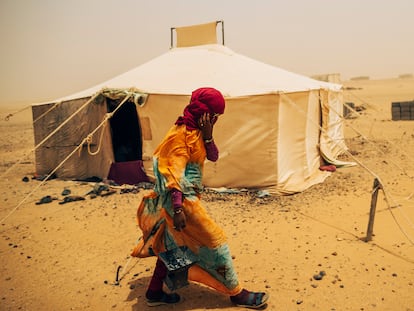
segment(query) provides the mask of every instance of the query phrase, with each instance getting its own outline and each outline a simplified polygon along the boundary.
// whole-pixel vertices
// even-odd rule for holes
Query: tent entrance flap
[[[111,166],[107,177],[119,184],[136,184],[140,182],[147,182],[148,178],[143,169],[142,156],[142,142],[141,127],[139,121],[136,105],[132,102],[125,102],[113,115],[110,121],[112,143],[115,162]],[[121,101],[107,98],[107,108],[108,112],[112,112],[117,108]]]
[[[131,102],[125,102],[115,113],[110,120],[111,133],[114,157],[116,162],[121,162],[142,160],[142,148],[141,129],[135,104]],[[120,102],[118,100],[114,100],[107,98],[107,104],[108,112],[113,112]]]

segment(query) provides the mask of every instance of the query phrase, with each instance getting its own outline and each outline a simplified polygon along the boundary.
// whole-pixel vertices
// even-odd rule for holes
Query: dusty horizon
[[[42,99],[29,101],[30,100],[23,100],[12,102],[0,102],[0,107],[3,108],[3,114],[5,110],[6,111],[18,111],[21,109],[26,109],[33,105],[50,102],[52,103],[55,99],[68,95],[69,95],[81,90],[76,90],[75,92],[69,93],[65,93],[52,97],[46,97]],[[401,74],[395,77],[390,77],[378,79],[372,79],[369,75],[365,75],[353,77],[347,80],[342,80],[338,83],[344,85],[350,82],[355,81],[378,81],[395,80],[399,80],[412,79],[414,76],[413,74]],[[94,85],[94,84],[84,88],[85,89],[89,88],[89,87]],[[411,100],[411,98],[407,98],[406,100]],[[311,77],[314,78],[316,77]]]

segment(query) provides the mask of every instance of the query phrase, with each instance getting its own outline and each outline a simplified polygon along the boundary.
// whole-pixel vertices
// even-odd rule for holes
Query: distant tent
[[[78,93],[57,100],[52,103],[32,106],[36,145],[41,142],[64,121],[71,117],[64,126],[36,150],[36,169],[38,174],[46,174],[53,169],[100,124],[106,125],[89,137],[80,152],[72,155],[55,173],[59,178],[84,179],[93,176],[106,178],[114,163],[137,163],[136,170],[142,164],[147,176],[152,176],[152,153],[188,102],[192,91],[197,88],[205,86],[215,87],[223,93],[226,99],[226,111],[215,127],[214,137],[220,151],[220,160],[214,163],[206,162],[203,183],[208,187],[247,188],[265,188],[277,193],[286,194],[302,191],[315,184],[323,181],[330,174],[319,170],[320,165],[326,162],[341,164],[335,159],[344,149],[342,122],[338,112],[343,110],[343,97],[341,85],[319,81],[283,70],[239,54],[221,44],[213,43],[188,46],[188,40],[185,47],[173,47],[167,52],[154,59],[103,83]],[[117,109],[108,122],[102,122],[113,109]],[[116,108],[127,95],[131,96],[120,108]],[[143,176],[140,170],[137,181]]]

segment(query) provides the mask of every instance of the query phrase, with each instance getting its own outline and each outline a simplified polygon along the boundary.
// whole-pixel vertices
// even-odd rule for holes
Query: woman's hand
[[[205,113],[199,118],[198,122],[200,129],[202,133],[203,140],[210,140],[212,139],[212,135],[214,122],[212,122],[211,118],[209,113]]]
[[[173,222],[175,230],[180,231],[186,227],[186,217],[184,212],[182,208],[179,208],[174,210]]]

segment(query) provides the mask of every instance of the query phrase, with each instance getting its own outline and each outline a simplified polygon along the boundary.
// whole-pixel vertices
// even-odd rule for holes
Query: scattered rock
[[[81,196],[67,196],[63,199],[64,200],[58,203],[60,204],[64,204],[70,202],[78,201],[83,200],[85,200],[85,198]]]
[[[322,280],[323,278],[326,274],[326,272],[324,271],[320,271],[319,274],[315,274],[313,277],[313,279],[318,280]]]
[[[322,280],[323,278],[323,276],[319,274],[315,274],[314,276],[313,274],[313,279],[318,280]]]
[[[36,205],[45,204],[49,203],[56,199],[56,198],[51,197],[50,195],[47,195],[43,197],[37,202],[36,201]]]
[[[70,194],[71,194],[71,190],[66,188],[62,191],[61,195],[64,196],[66,196]]]

